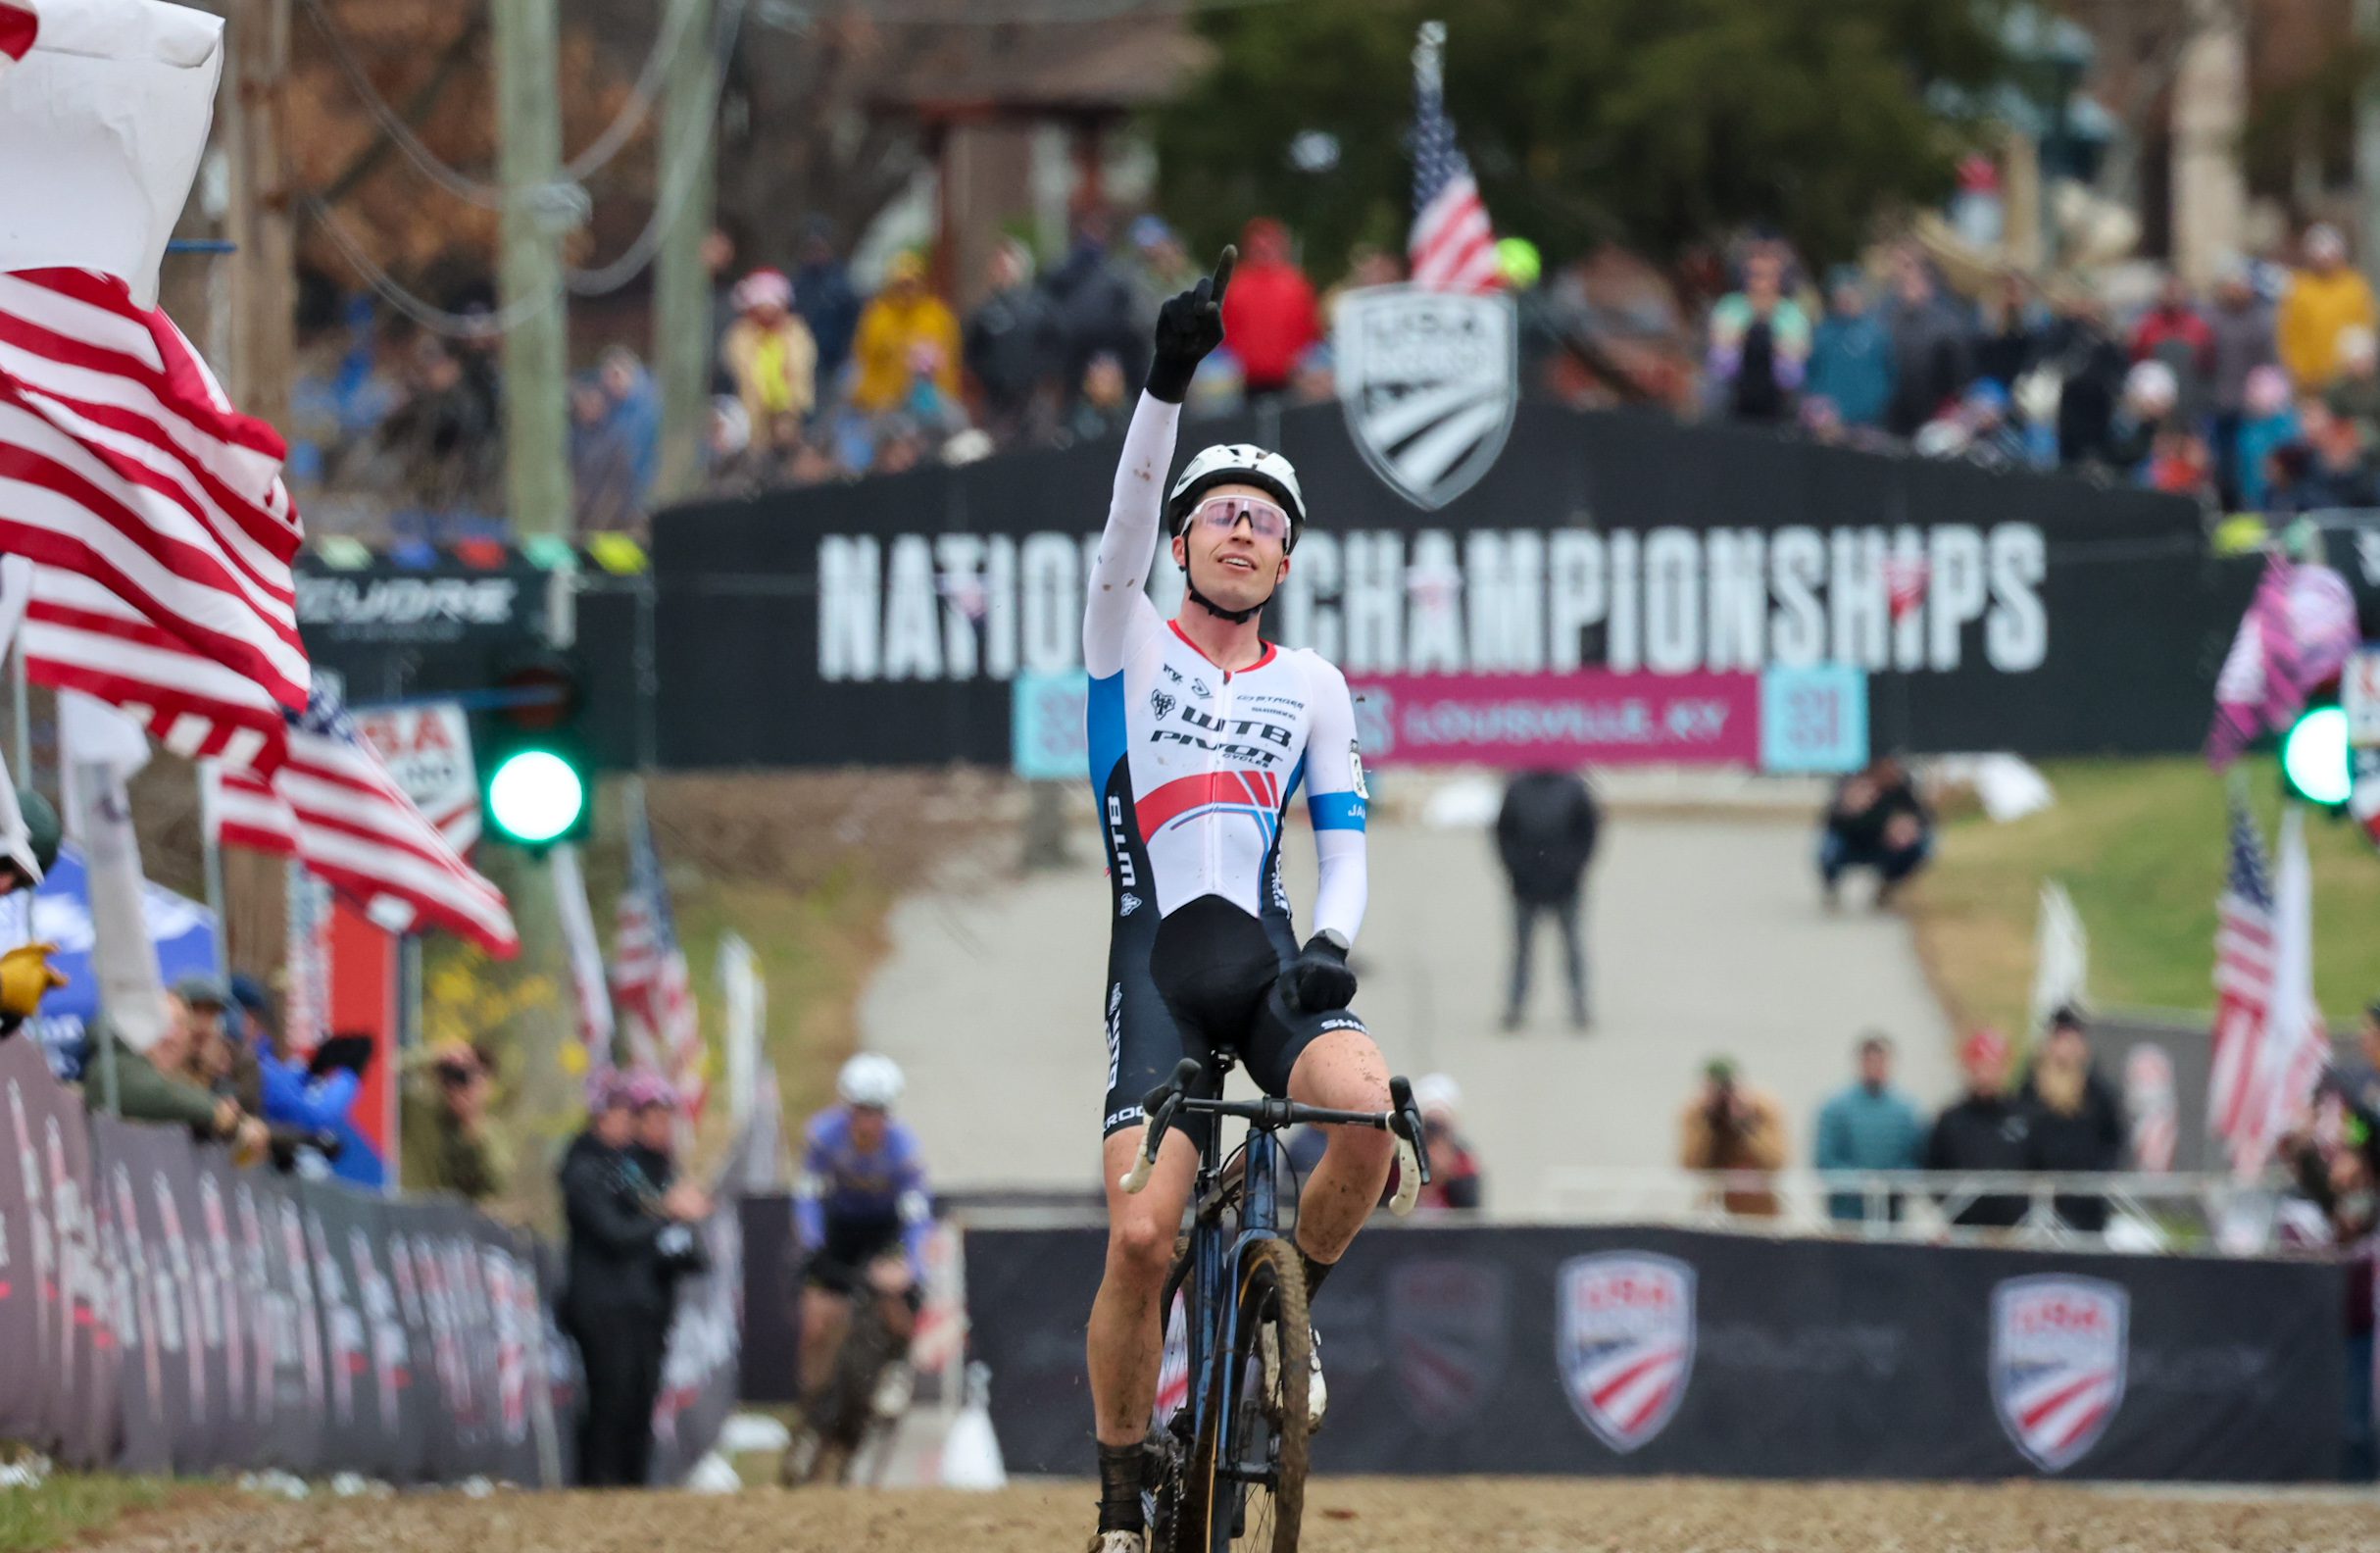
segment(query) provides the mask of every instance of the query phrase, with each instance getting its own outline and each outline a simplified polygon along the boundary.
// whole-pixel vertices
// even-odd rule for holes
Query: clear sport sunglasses
[[[1278,505],[1261,498],[1243,495],[1221,495],[1209,498],[1192,510],[1189,521],[1219,531],[1228,531],[1236,526],[1244,515],[1249,521],[1252,532],[1257,538],[1286,541],[1290,528],[1288,515]]]

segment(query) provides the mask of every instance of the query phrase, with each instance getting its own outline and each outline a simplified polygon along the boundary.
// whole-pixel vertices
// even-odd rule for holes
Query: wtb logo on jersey
[[[1666,1256],[1616,1251],[1573,1258],[1563,1264],[1559,1278],[1558,1357],[1568,1399],[1581,1420],[1612,1450],[1627,1454],[1654,1439],[1675,1414],[1687,1390],[1695,1351],[1695,1270]]]
[[[1993,1292],[1990,1383],[1996,1411],[2012,1443],[2045,1472],[2056,1473],[2076,1462],[2101,1438],[2119,1407],[2124,1392],[2128,1342],[2128,1294],[2122,1287],[2100,1279],[2051,1275],[2004,1279]]]
[[[1412,1415],[1426,1428],[1443,1432],[1474,1420],[1505,1369],[1510,1328],[1506,1272],[1499,1266],[1452,1258],[1413,1258],[1395,1264],[1387,1281],[1388,1326],[1401,1392]]]
[[[1338,389],[1351,435],[1375,474],[1417,506],[1439,508],[1476,482],[1492,465],[1507,439],[1517,401],[1516,314],[1510,296],[1458,294],[1401,284],[1351,290],[1337,304],[1332,349]]]

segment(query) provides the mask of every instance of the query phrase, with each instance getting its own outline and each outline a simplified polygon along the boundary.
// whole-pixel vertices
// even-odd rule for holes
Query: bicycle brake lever
[[[1389,1205],[1391,1212],[1399,1218],[1409,1216],[1416,1204],[1419,1188],[1430,1179],[1426,1156],[1420,1146],[1420,1126],[1409,1079],[1399,1076],[1392,1077],[1390,1084],[1392,1099],[1391,1129],[1398,1141],[1399,1185]]]
[[[1126,1195],[1137,1194],[1145,1187],[1155,1165],[1166,1127],[1179,1103],[1197,1082],[1203,1069],[1194,1059],[1184,1058],[1178,1063],[1170,1079],[1145,1096],[1143,1108],[1147,1118],[1142,1146],[1136,1151],[1133,1166],[1118,1184]]]

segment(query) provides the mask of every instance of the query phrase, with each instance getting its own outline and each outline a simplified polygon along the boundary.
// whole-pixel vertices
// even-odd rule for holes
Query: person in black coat
[[[2027,1170],[2072,1175],[2120,1170],[2129,1130],[2120,1098],[2095,1065],[2080,1015],[2069,1008],[2055,1014],[2027,1078],[2025,1097],[2028,1128]],[[2055,1204],[2059,1218],[2075,1229],[2095,1233],[2104,1229],[2107,1214],[2105,1200],[2095,1195],[2060,1195]]]
[[[670,1268],[688,1254],[693,1240],[689,1225],[709,1210],[699,1191],[684,1185],[660,1191],[633,1157],[635,1115],[629,1081],[609,1075],[597,1083],[589,1125],[566,1150],[559,1180],[569,1232],[568,1277],[559,1316],[578,1347],[587,1380],[579,1445],[580,1482],[587,1486],[644,1486],[649,1474],[652,1418],[659,1391],[671,1304]]]
[[[1585,961],[1580,923],[1580,901],[1584,876],[1593,855],[1600,827],[1600,811],[1586,782],[1573,771],[1540,771],[1515,775],[1508,786],[1496,824],[1497,848],[1514,900],[1514,951],[1504,1028],[1518,1028],[1527,995],[1533,945],[1538,919],[1551,914],[1561,927],[1565,951],[1571,1024],[1581,1030],[1589,1026]]]
[[[2008,1042],[1997,1030],[1979,1029],[1963,1044],[1960,1054],[1968,1084],[1967,1093],[1937,1116],[1924,1150],[1923,1168],[1930,1172],[2016,1173],[2028,1170],[2030,1119],[2027,1107],[2007,1093]],[[2008,1228],[2022,1222],[2028,1206],[2023,1196],[1990,1193],[1959,1202],[1946,1201],[1954,1224],[1966,1227]]]
[[[1819,854],[1819,868],[1827,906],[1836,904],[1841,877],[1851,868],[1873,868],[1880,881],[1874,904],[1884,907],[1925,861],[1931,848],[1932,819],[1909,775],[1896,759],[1884,758],[1839,783],[1823,819]]]

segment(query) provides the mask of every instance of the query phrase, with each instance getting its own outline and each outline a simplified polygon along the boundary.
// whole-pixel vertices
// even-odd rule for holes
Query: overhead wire
[[[534,193],[475,178],[453,168],[425,144],[401,113],[379,93],[322,0],[305,0],[305,9],[329,47],[334,63],[383,133],[426,178],[453,196],[483,209],[500,210]],[[673,5],[639,72],[627,104],[593,141],[559,170],[556,182],[582,183],[614,160],[649,119],[663,80],[679,47],[685,45],[692,8]]]
[[[664,162],[656,205],[644,228],[621,255],[599,268],[566,268],[564,284],[536,296],[516,298],[490,313],[460,313],[443,307],[405,286],[377,263],[326,204],[311,195],[302,202],[302,213],[319,225],[367,286],[419,326],[449,338],[477,339],[507,333],[560,303],[566,292],[596,297],[621,288],[649,267],[689,194],[699,160],[710,151],[708,135],[678,147],[663,149],[674,157]],[[730,0],[715,24],[711,69],[704,78],[696,124],[713,124],[749,0]]]
[[[683,146],[662,148],[657,198],[647,225],[624,252],[608,264],[590,269],[567,268],[566,284],[573,294],[596,297],[621,288],[653,262],[666,235],[689,197],[702,159],[711,153],[719,106],[749,0],[729,0],[715,24],[710,69],[704,79],[694,124],[714,126],[710,132],[691,136]]]

